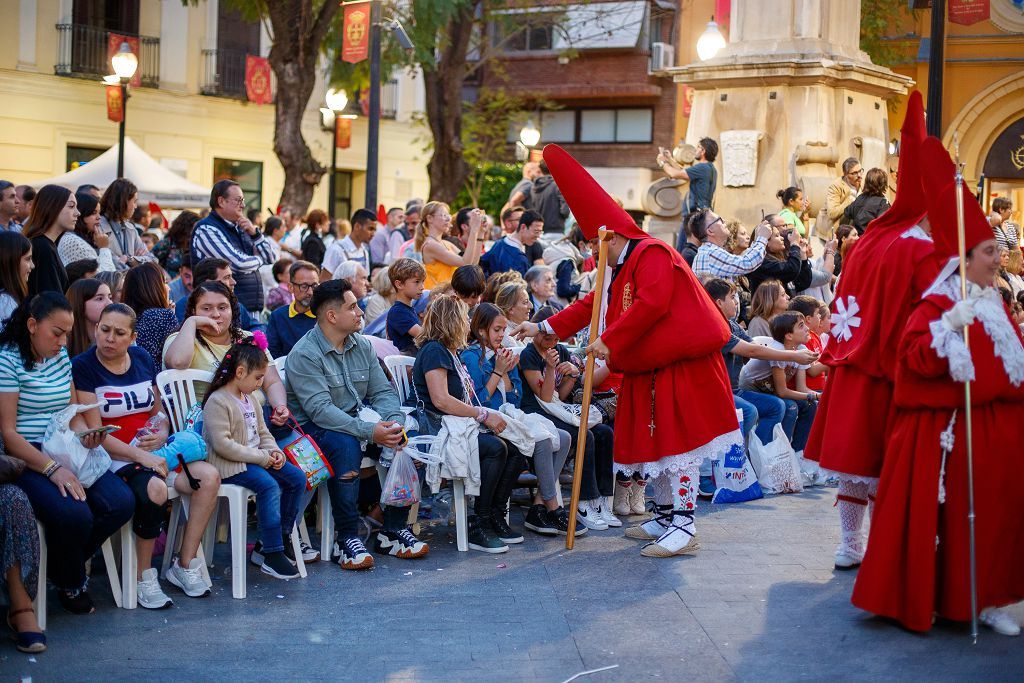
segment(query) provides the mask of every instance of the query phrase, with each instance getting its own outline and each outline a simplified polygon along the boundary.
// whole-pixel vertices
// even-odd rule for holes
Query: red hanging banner
[[[111,122],[119,123],[123,120],[124,114],[123,104],[121,96],[121,89],[119,85],[109,85],[105,87],[107,111],[107,117]]]
[[[344,4],[343,42],[341,57],[343,61],[351,63],[358,63],[368,58],[369,54],[370,20],[370,2],[356,2]]]
[[[949,22],[967,26],[990,19],[990,0],[949,0],[948,13]]]
[[[247,99],[251,102],[258,104],[269,104],[273,100],[271,85],[271,69],[268,59],[252,55],[246,55],[245,83]]]
[[[337,121],[335,142],[335,146],[340,149],[346,149],[350,147],[351,143],[351,119],[345,118],[339,118]]]
[[[730,22],[731,4],[731,0],[715,0],[715,12],[714,19],[717,24],[724,35],[728,36],[728,29]]]
[[[107,65],[110,66],[110,73],[114,74],[111,59],[119,50],[122,43],[127,42],[132,52],[139,61],[139,68],[137,68],[130,82],[131,87],[137,87],[141,86],[141,70],[142,62],[140,58],[139,38],[108,32],[108,46]]]

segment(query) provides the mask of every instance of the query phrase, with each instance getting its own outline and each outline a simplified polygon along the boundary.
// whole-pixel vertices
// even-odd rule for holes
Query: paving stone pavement
[[[379,557],[375,570],[356,574],[322,562],[311,565],[309,579],[284,582],[267,578],[250,565],[248,599],[232,600],[226,546],[219,546],[212,598],[191,600],[164,583],[176,606],[166,611],[115,610],[102,576],[92,581],[97,613],[83,618],[67,615],[50,599],[49,651],[30,660],[7,642],[0,644],[0,682],[29,676],[35,681],[303,680],[414,681],[563,681],[580,671],[618,666],[580,679],[594,682],[656,679],[673,681],[910,680],[1023,680],[1024,638],[1006,638],[985,629],[972,647],[966,627],[944,624],[922,637],[858,611],[848,603],[855,575],[831,569],[836,536],[834,489],[814,489],[804,493],[727,506],[702,506],[697,519],[703,549],[693,557],[653,559],[639,557],[637,542],[624,538],[620,530],[588,533],[567,553],[563,543],[527,534],[526,542],[503,555],[459,554],[451,531],[434,526],[431,556],[418,562]],[[1024,607],[1015,607],[1016,617],[1024,620]]]

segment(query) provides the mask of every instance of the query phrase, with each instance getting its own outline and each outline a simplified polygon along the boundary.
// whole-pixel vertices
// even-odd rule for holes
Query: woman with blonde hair
[[[415,251],[421,255],[427,275],[424,284],[427,289],[432,289],[436,286],[450,281],[455,269],[464,265],[477,265],[482,249],[482,241],[478,238],[484,213],[481,209],[474,209],[469,215],[469,231],[465,254],[460,256],[455,246],[442,238],[448,234],[452,222],[452,218],[449,206],[443,202],[431,201],[424,206],[422,212],[422,221],[415,236]]]
[[[502,312],[506,319],[506,334],[502,342],[503,348],[520,349],[526,346],[530,340],[518,341],[511,333],[516,327],[529,320],[533,312],[533,307],[525,281],[515,280],[502,285],[496,292],[494,303]]]
[[[495,303],[497,292],[504,284],[511,282],[525,283],[525,278],[517,271],[512,270],[492,274],[487,279],[484,291],[481,297],[481,302]]]
[[[770,279],[761,283],[753,294],[750,308],[751,318],[746,330],[751,337],[762,336],[771,336],[769,321],[776,315],[788,309],[790,299],[785,289],[778,280]]]
[[[467,306],[455,296],[442,296],[432,302],[426,313],[421,330],[415,341],[419,349],[413,369],[413,384],[420,409],[418,417],[424,432],[434,434],[440,432],[443,416],[474,419],[490,431],[478,433],[480,488],[469,523],[469,548],[488,553],[508,552],[507,543],[522,543],[523,537],[509,528],[505,520],[508,499],[526,462],[517,450],[499,437],[507,425],[500,413],[489,411],[474,403],[469,390],[473,385],[457,355],[467,344],[470,328]]]
[[[372,291],[368,297],[364,317],[364,329],[387,312],[395,301],[395,291],[390,279],[387,268],[379,268],[371,279]]]

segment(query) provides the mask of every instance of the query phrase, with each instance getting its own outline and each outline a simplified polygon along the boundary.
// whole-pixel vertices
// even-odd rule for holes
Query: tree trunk
[[[424,82],[426,93],[426,116],[433,138],[433,152],[427,167],[430,181],[430,199],[452,203],[472,170],[463,157],[462,133],[462,85],[467,72],[467,56],[478,3],[471,3],[451,21],[445,31],[451,40],[445,45],[435,68],[424,71]]]
[[[285,180],[279,204],[301,215],[305,213],[311,202],[314,189],[327,171],[313,156],[302,134],[301,126],[304,113],[316,82],[316,69],[321,47],[331,23],[339,8],[339,3],[328,0],[315,11],[312,0],[276,0],[265,5],[274,39],[269,56],[269,61],[277,80],[275,116],[274,150],[285,172]]]

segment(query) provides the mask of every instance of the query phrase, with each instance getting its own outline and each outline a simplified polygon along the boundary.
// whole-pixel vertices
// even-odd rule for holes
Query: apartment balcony
[[[200,86],[200,90],[203,95],[245,100],[247,96],[245,84],[247,52],[241,50],[219,49],[203,49],[202,54],[202,78]],[[276,90],[273,84],[273,74],[271,74],[272,82],[272,92]]]
[[[93,79],[98,79],[112,73],[108,50],[108,30],[92,26],[78,24],[57,24],[58,40],[58,54],[55,66],[55,74],[64,76]],[[138,71],[143,87],[159,87],[160,55],[160,40],[156,37],[131,34],[120,34],[139,39]]]

